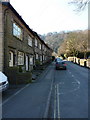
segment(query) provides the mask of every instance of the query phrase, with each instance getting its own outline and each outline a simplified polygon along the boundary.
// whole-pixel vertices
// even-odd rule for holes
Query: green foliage
[[[36,66],[40,66],[40,61],[38,60],[36,60],[35,63]]]
[[[29,72],[22,72],[21,67],[20,68],[21,71],[19,73],[19,67],[9,67],[7,71],[7,73],[8,79],[10,84],[25,84],[33,82],[32,81],[32,74],[29,70]]]

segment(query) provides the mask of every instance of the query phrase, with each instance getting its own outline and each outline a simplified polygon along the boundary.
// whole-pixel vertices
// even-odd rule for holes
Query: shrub
[[[20,69],[18,67],[10,67],[8,68],[7,75],[8,76],[8,79],[10,84],[26,84],[32,82],[32,73],[30,71],[29,72],[22,72],[20,71],[21,68]],[[20,71],[20,72],[19,72]]]

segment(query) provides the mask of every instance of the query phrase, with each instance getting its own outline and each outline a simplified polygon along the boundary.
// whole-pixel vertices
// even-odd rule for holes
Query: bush
[[[40,61],[38,60],[36,60],[35,63],[36,66],[40,66]]]
[[[30,71],[28,72],[26,72],[22,73],[24,72],[19,72],[20,69],[17,67],[9,67],[7,73],[7,74],[9,81],[10,84],[26,84],[32,82],[32,75]]]

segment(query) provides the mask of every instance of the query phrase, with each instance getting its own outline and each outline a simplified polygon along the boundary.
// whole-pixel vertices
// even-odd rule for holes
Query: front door
[[[9,53],[9,66],[12,67],[13,67],[13,52],[11,50]]]

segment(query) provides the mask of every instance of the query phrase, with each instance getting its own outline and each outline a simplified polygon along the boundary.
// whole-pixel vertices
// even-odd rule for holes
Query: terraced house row
[[[4,71],[6,75],[11,77],[11,72],[17,71],[13,69],[20,68],[23,72],[27,71],[31,71],[36,65],[37,63],[44,64],[50,61],[51,59],[52,53],[52,49],[48,47],[42,39],[41,41],[41,39],[37,33],[30,29],[30,28],[9,2],[0,2],[0,71]],[[15,74],[14,77],[16,76]]]

